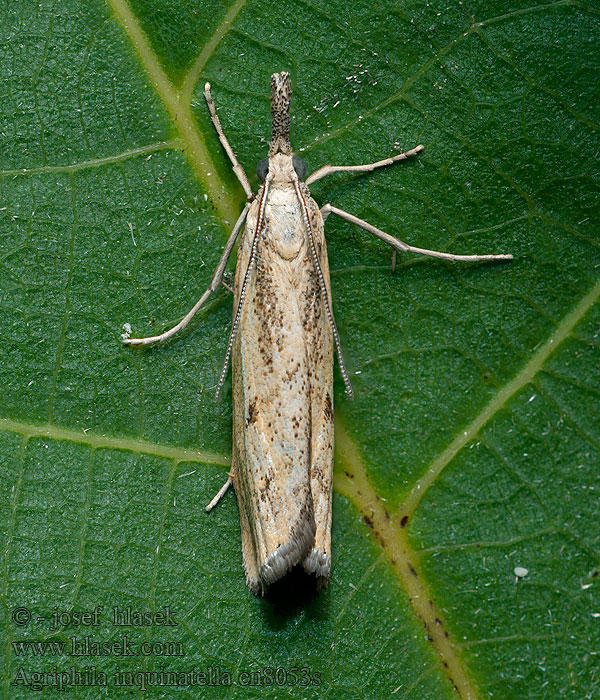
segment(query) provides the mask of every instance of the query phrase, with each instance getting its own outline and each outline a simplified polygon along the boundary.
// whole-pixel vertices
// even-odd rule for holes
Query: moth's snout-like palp
[[[290,114],[291,86],[289,73],[285,72],[273,74],[271,78],[271,99],[272,121],[272,139],[270,144],[269,155],[272,156],[278,153],[282,153],[286,155],[291,155],[292,151],[289,139],[290,127]]]
[[[304,180],[306,173],[306,165],[303,160],[296,156],[291,159],[292,149],[290,142],[290,114],[291,86],[290,77],[288,72],[272,74],[271,81],[272,138],[269,149],[269,157],[260,161],[257,167],[257,175],[261,183],[265,181],[270,170],[274,178],[281,180],[290,181],[290,176],[294,170],[299,180]]]

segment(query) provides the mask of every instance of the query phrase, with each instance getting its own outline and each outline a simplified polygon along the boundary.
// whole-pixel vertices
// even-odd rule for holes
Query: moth
[[[417,155],[424,146],[367,165],[321,167],[305,179],[306,163],[294,155],[289,141],[291,85],[287,71],[271,75],[272,136],[267,157],[259,162],[256,173],[263,184],[256,195],[224,134],[207,83],[205,97],[214,126],[248,200],[233,229],[210,284],[197,303],[175,327],[157,336],[138,339],[127,337],[122,341],[130,345],[142,345],[165,340],[184,328],[222,281],[227,261],[243,227],[237,260],[233,293],[233,321],[224,364],[217,388],[219,394],[231,359],[233,392],[233,456],[230,477],[206,509],[213,508],[232,482],[239,504],[243,561],[248,586],[257,594],[262,594],[297,565],[316,578],[317,589],[327,585],[331,568],[331,530],[334,427],[333,422],[333,351],[336,347],[340,370],[350,401],[353,397],[333,314],[323,221],[332,213],[380,238],[396,251],[407,251],[455,261],[510,260],[511,255],[456,255],[412,247],[354,216],[327,203],[321,208],[310,195],[309,185],[334,172],[367,172]]]

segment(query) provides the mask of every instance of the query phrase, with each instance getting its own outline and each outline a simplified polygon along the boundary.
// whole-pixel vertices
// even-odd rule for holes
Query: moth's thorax
[[[265,208],[266,237],[276,253],[285,260],[291,260],[297,257],[301,250],[306,249],[306,233],[299,201],[291,183],[286,182],[271,185]]]

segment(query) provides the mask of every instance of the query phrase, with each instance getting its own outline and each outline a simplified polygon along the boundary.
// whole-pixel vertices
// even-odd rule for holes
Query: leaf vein
[[[89,168],[100,167],[104,165],[116,163],[141,155],[151,154],[158,151],[165,150],[182,150],[182,145],[180,141],[176,140],[159,142],[127,150],[121,153],[109,156],[83,161],[68,165],[42,166],[34,168],[27,168],[0,170],[0,177],[4,176],[27,175],[35,175],[47,173],[70,173]]]
[[[226,224],[233,224],[238,217],[235,206],[231,203],[230,198],[224,195],[225,185],[218,173],[206,146],[203,136],[196,122],[189,104],[184,103],[163,69],[151,45],[138,20],[125,0],[108,0],[114,14],[136,50],[141,61],[142,66],[170,115],[184,145],[183,150],[197,178],[202,184],[210,198],[218,214]]]
[[[425,493],[443,470],[463,447],[473,439],[501,408],[527,384],[531,382],[534,377],[543,367],[548,358],[573,331],[577,324],[600,297],[600,282],[598,282],[562,320],[546,342],[538,349],[517,375],[502,388],[480,413],[432,464],[422,478],[418,480],[401,508],[402,514],[412,514]]]
[[[125,438],[111,437],[87,431],[79,431],[67,429],[53,424],[37,425],[0,417],[0,430],[21,434],[27,438],[48,438],[56,440],[63,440],[90,446],[97,449],[110,449],[130,451],[136,453],[146,454],[173,460],[177,462],[198,462],[229,467],[231,462],[230,457],[217,453],[169,446],[150,442],[140,438]]]
[[[180,98],[182,102],[191,105],[194,88],[202,71],[213,54],[221,40],[225,37],[232,27],[233,22],[247,2],[247,0],[237,0],[229,9],[220,25],[217,28],[200,53],[185,77],[182,83],[180,91]]]

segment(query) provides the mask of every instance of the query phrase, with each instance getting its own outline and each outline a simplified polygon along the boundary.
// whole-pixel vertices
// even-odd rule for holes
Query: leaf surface
[[[598,513],[600,342],[598,191],[600,14],[596,5],[566,0],[534,6],[498,0],[462,3],[272,2],[250,0],[214,5],[197,0],[6,3],[0,34],[0,194],[0,322],[4,334],[0,362],[0,557],[3,608],[0,643],[4,698],[30,698],[36,671],[97,674],[72,678],[44,675],[42,697],[52,696],[61,677],[68,697],[170,697],[415,698],[594,698],[598,693],[599,600]],[[212,129],[201,92],[208,79],[228,139],[256,187],[254,167],[265,156],[270,133],[269,76],[282,69],[293,74],[292,141],[311,172],[322,165],[367,163],[424,143],[420,158],[370,174],[335,174],[315,184],[313,194],[417,246],[457,253],[513,253],[511,265],[462,265],[404,255],[392,273],[390,250],[364,232],[330,215],[326,225],[336,317],[356,399],[348,404],[337,372],[333,571],[329,590],[312,598],[301,579],[269,600],[258,600],[246,589],[242,572],[237,507],[231,493],[209,517],[203,508],[225,480],[231,452],[231,384],[218,404],[213,401],[231,318],[231,299],[222,289],[179,338],[141,351],[120,345],[124,322],[140,337],[164,330],[181,318],[205,289],[244,199]],[[113,609],[175,613],[176,624],[117,627]],[[18,646],[23,641],[70,643],[85,639],[116,645],[87,656]],[[102,607],[95,625],[69,616]],[[122,654],[125,635],[135,654]],[[20,607],[32,614],[23,624]]]

